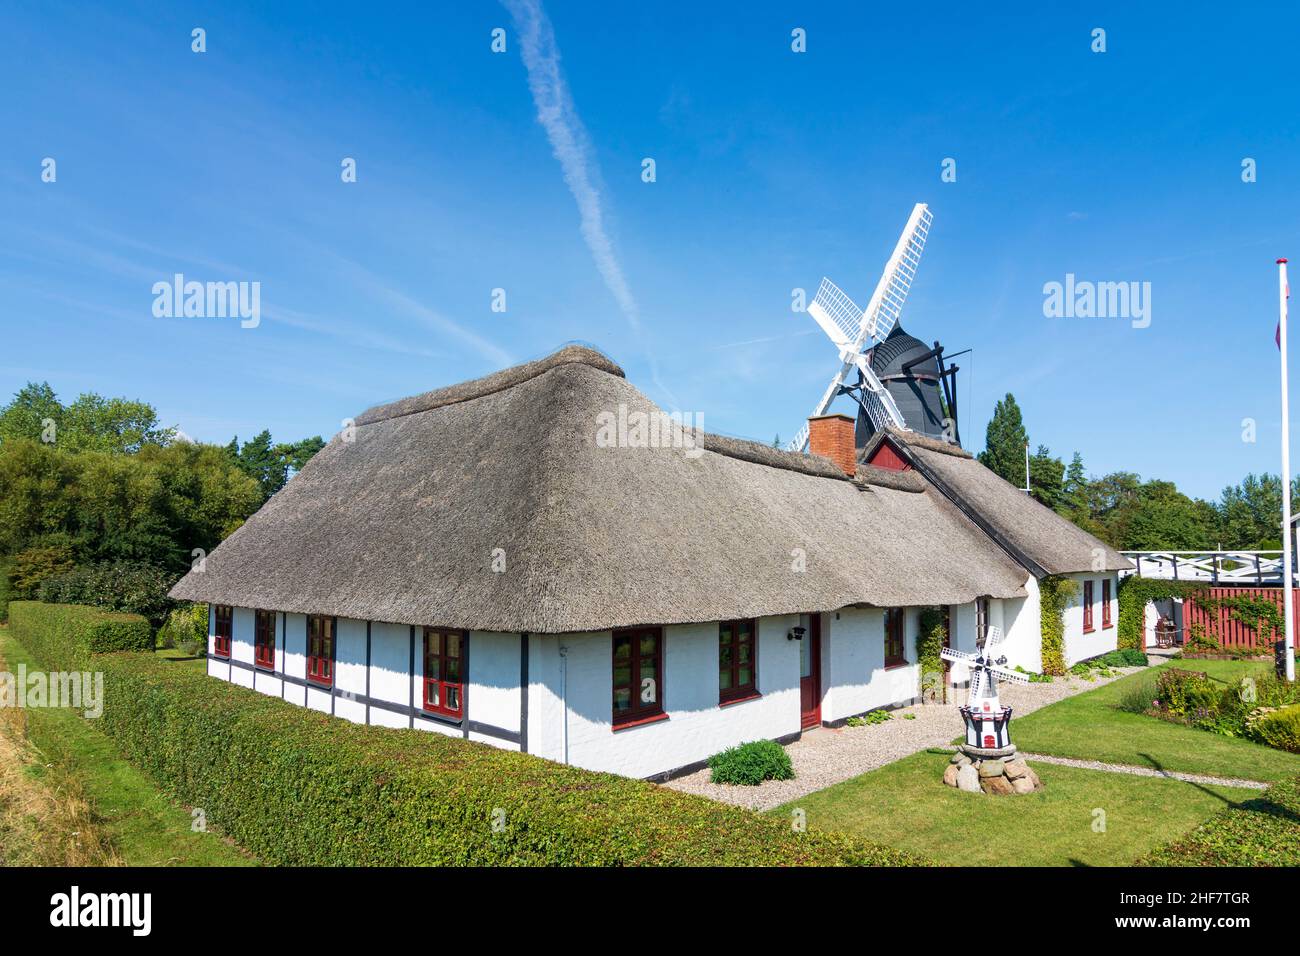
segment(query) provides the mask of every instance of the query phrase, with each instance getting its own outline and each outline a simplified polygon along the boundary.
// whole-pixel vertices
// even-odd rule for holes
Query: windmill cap
[[[1285,258],[1280,258],[1276,260],[1277,265],[1278,264],[1285,264],[1289,261]]]

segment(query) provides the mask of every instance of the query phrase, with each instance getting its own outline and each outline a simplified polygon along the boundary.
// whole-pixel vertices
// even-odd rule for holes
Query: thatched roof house
[[[1039,591],[1028,564],[990,537],[1000,525],[936,480],[940,465],[895,470],[855,462],[852,418],[824,415],[809,427],[815,445],[829,456],[792,454],[671,421],[609,359],[590,349],[569,346],[539,361],[367,410],[171,591],[174,597],[210,603],[208,674],[358,722],[447,733],[595,769],[655,778],[698,767],[709,755],[749,739],[791,740],[806,729],[915,699],[925,686],[961,679],[954,673],[922,674],[921,631],[940,620],[953,647],[970,650],[988,627],[1003,627],[1037,646]]]

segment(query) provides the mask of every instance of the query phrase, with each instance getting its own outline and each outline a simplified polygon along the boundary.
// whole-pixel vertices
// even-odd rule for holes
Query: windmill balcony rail
[[[1211,582],[1216,584],[1267,585],[1281,585],[1283,581],[1283,551],[1126,551],[1121,553],[1135,563],[1135,569],[1120,572],[1121,577],[1136,574],[1142,577],[1174,580]],[[1296,570],[1293,556],[1293,575]]]

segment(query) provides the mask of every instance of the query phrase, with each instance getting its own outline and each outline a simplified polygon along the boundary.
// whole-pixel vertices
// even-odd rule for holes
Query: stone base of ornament
[[[1044,787],[1037,775],[1018,754],[1014,745],[1003,748],[984,748],[962,745],[951,759],[943,777],[944,784],[968,792],[995,795],[1012,795],[1032,793]]]

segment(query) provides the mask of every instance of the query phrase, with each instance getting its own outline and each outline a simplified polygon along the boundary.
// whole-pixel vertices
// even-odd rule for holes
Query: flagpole
[[[1287,681],[1295,681],[1293,583],[1293,544],[1291,524],[1291,477],[1289,443],[1289,419],[1287,345],[1287,308],[1289,293],[1287,277],[1287,259],[1277,259],[1279,271],[1279,313],[1278,342],[1281,359],[1282,468],[1284,592],[1285,647],[1284,652],[1285,674]]]

